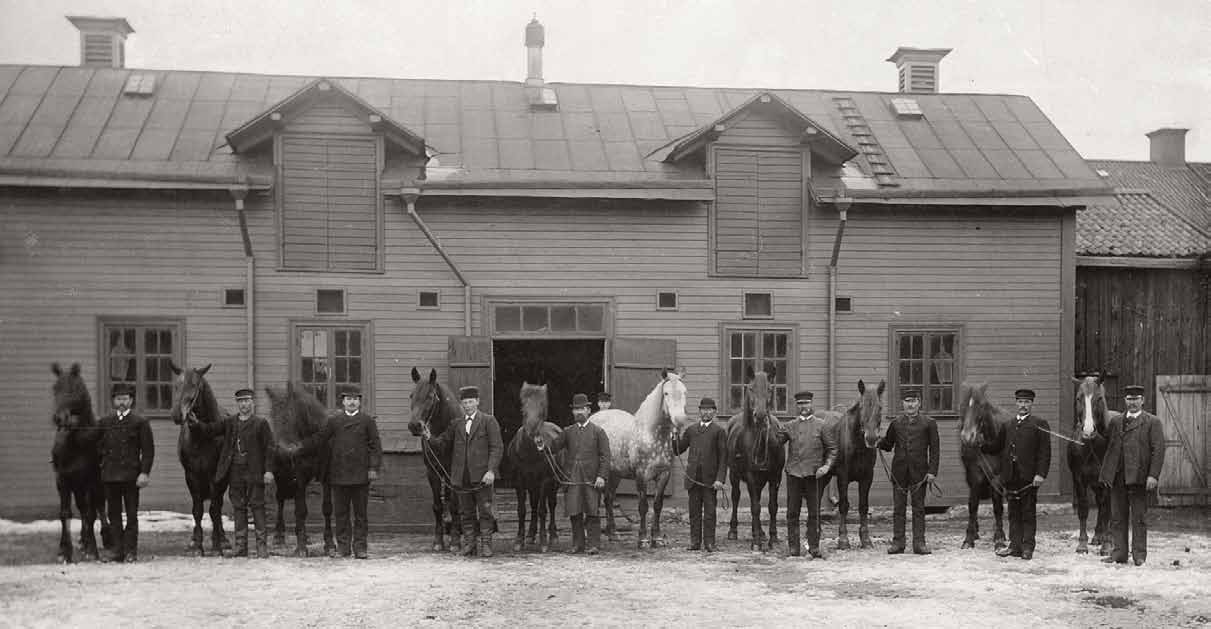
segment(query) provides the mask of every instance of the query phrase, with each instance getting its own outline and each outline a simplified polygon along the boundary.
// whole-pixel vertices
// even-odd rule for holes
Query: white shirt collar
[[[116,413],[119,421],[123,420],[127,416],[132,412],[128,409],[128,410],[124,412],[119,411]]]

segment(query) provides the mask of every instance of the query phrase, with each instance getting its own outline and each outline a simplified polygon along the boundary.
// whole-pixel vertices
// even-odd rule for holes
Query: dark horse
[[[1068,466],[1073,480],[1073,505],[1078,515],[1080,526],[1079,540],[1076,553],[1088,553],[1087,520],[1090,508],[1089,493],[1093,493],[1098,511],[1092,543],[1101,545],[1100,554],[1108,554],[1111,542],[1109,531],[1110,508],[1107,489],[1099,482],[1100,469],[1107,450],[1107,429],[1110,420],[1119,416],[1118,412],[1108,410],[1103,384],[1096,377],[1089,376],[1074,380],[1078,386],[1075,398],[1076,411],[1074,424],[1068,448]]]
[[[429,442],[426,438],[422,443],[422,451],[425,457],[426,477],[432,494],[432,510],[435,518],[433,551],[450,550],[456,553],[461,551],[461,526],[459,522],[458,502],[449,484],[448,471],[451,465],[452,454],[449,447],[440,452],[430,447]],[[446,386],[438,383],[436,371],[431,369],[428,379],[422,379],[417,369],[413,368],[410,374],[415,385],[410,397],[410,413],[409,430],[414,434],[421,434],[423,427],[428,427],[429,434],[436,435],[444,433],[452,420],[462,415],[457,399]],[[447,535],[450,541],[447,545]]]
[[[521,551],[527,543],[532,546],[537,535],[539,552],[546,552],[557,537],[555,514],[558,485],[552,465],[544,454],[535,447],[534,438],[539,436],[547,443],[552,443],[562,431],[556,424],[546,421],[548,409],[548,393],[546,385],[533,385],[524,382],[520,391],[523,419],[522,425],[510,441],[505,453],[513,467],[513,480],[516,492],[518,523],[518,532],[513,547],[513,551]],[[530,523],[528,537],[525,533],[527,495],[530,503]]]
[[[209,512],[212,525],[212,550],[221,553],[223,549],[230,547],[222,527],[223,496],[227,488],[226,479],[216,482],[215,475],[221,448],[221,437],[207,437],[200,429],[200,425],[214,423],[223,419],[212,388],[204,377],[212,365],[196,369],[182,369],[174,363],[169,364],[175,375],[172,417],[174,423],[181,425],[178,442],[178,453],[185,475],[186,483],[192,499],[192,511],[195,522],[189,549],[194,555],[204,555],[204,542],[201,524],[205,501],[210,500]],[[198,421],[195,423],[184,421],[191,416]]]
[[[742,396],[742,411],[732,416],[728,426],[728,449],[732,458],[729,473],[732,486],[732,512],[727,539],[737,539],[737,509],[740,497],[739,483],[744,481],[749,496],[752,522],[751,550],[755,551],[773,548],[777,540],[778,493],[786,460],[785,450],[777,438],[776,418],[769,411],[773,393],[771,379],[775,372],[753,371],[751,366],[746,369],[746,381]],[[768,545],[762,546],[767,539],[761,523],[761,495],[766,484],[770,489],[768,506],[769,524]]]
[[[61,534],[58,559],[62,563],[73,562],[73,549],[70,532],[72,513],[71,503],[74,496],[81,520],[81,550],[87,558],[99,559],[94,528],[94,521],[100,518],[103,547],[108,548],[112,545],[111,531],[105,511],[97,448],[100,432],[87,388],[80,374],[80,364],[73,364],[66,374],[56,362],[51,368],[57,378],[53,387],[54,405],[53,420],[56,430],[52,452],[52,459],[60,505]]]
[[[310,454],[286,454],[283,447],[298,446],[302,440],[321,430],[327,419],[328,411],[305,386],[288,381],[284,389],[264,388],[270,401],[270,419],[276,443],[274,466],[275,491],[277,510],[274,543],[279,546],[285,544],[284,504],[288,500],[294,501],[295,556],[308,556],[306,530],[308,485],[313,481],[319,481],[321,485],[324,526],[323,536],[325,552],[336,547],[333,535],[332,520],[333,507],[330,486],[325,482],[328,453],[326,449]]]
[[[974,548],[974,541],[979,538],[978,511],[981,500],[986,498],[991,500],[995,520],[994,547],[999,550],[1007,545],[1003,525],[1003,502],[1002,487],[998,478],[1001,468],[1002,452],[986,453],[981,451],[981,447],[994,440],[1010,419],[1009,414],[989,402],[986,396],[987,383],[971,385],[965,382],[961,386],[958,402],[962,418],[960,425],[961,458],[969,491],[968,500],[969,516],[965,539],[961,548]]]
[[[835,476],[838,495],[839,524],[837,545],[838,549],[850,549],[850,543],[846,523],[849,510],[848,486],[852,482],[858,483],[859,536],[861,548],[872,548],[868,525],[870,488],[872,484],[883,410],[881,396],[885,389],[885,381],[881,381],[876,389],[870,389],[860,379],[857,388],[861,397],[843,414],[833,411],[823,411],[816,414],[828,422],[828,429],[834,430],[837,437],[837,458],[833,468],[822,481],[821,486],[827,486],[829,480]]]

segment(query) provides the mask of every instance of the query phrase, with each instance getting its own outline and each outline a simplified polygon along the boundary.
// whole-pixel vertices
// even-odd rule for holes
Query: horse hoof
[[[282,546],[286,544],[286,540],[284,535],[275,535],[273,539],[273,544],[276,546]]]
[[[727,537],[726,539],[732,541],[738,540],[738,535],[737,531],[733,530],[732,530],[728,532]]]
[[[548,545],[540,545],[539,548],[539,552],[542,553],[546,553],[550,550]]]
[[[974,542],[970,540],[966,540],[961,544],[961,549],[970,549],[974,548]]]
[[[446,548],[444,544],[439,543],[435,543],[432,545],[432,549],[434,552],[438,552],[446,550]]]
[[[763,551],[763,546],[759,543],[751,543],[750,550],[755,553]]]
[[[521,542],[515,542],[512,546],[512,550],[515,552],[520,552],[524,549],[524,544]]]
[[[864,540],[863,539],[860,545],[860,548],[864,549],[868,549],[873,548],[873,543],[868,539]]]
[[[1086,554],[1090,551],[1088,551],[1088,547],[1085,545],[1079,545],[1076,549],[1076,553],[1079,554]]]
[[[62,564],[68,564],[72,563],[71,557],[63,554],[59,554],[56,558],[57,559],[57,563]]]
[[[840,538],[842,539],[838,539],[837,546],[837,550],[849,550],[851,547],[849,540],[844,538]]]
[[[294,552],[294,556],[299,557],[307,557],[309,553],[306,547],[296,547]]]

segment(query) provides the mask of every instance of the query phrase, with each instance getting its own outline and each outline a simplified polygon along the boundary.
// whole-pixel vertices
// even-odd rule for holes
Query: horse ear
[[[419,372],[414,366],[411,370],[411,378],[414,383],[419,383],[421,378]]]
[[[661,373],[661,379],[663,380],[667,379],[669,371],[667,368],[662,368]]]
[[[78,362],[72,364],[70,372],[72,376],[79,376],[81,372],[81,367]]]
[[[1102,385],[1104,382],[1104,377],[1101,373],[1096,377],[1098,385]]]
[[[52,364],[51,369],[52,373],[53,373],[57,376],[62,376],[62,370],[59,364],[57,362]]]
[[[885,390],[886,386],[886,380],[881,380],[877,388],[877,395],[882,396]]]
[[[770,365],[767,369],[767,375],[770,381],[774,380],[776,376],[776,367]]]
[[[679,378],[684,378],[687,372],[685,365],[678,367],[676,372]]]
[[[746,382],[754,379],[755,375],[754,370],[751,364],[745,366],[745,378]]]
[[[170,359],[169,364],[170,368],[175,375],[180,375],[183,370]]]
[[[428,379],[430,384],[437,384],[437,373],[435,369],[431,368],[430,374]]]
[[[1079,384],[1083,383],[1083,378],[1072,376],[1071,378],[1072,382],[1079,385]]]
[[[864,382],[861,378],[858,382],[858,387],[857,387],[860,394],[864,394],[865,392],[866,387]]]
[[[211,368],[213,364],[208,364],[200,369],[196,370],[199,376],[204,376]]]

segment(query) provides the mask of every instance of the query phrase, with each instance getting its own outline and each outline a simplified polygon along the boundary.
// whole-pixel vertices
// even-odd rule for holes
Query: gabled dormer
[[[319,78],[225,136],[234,153],[251,160],[271,150],[274,163],[279,264],[281,270],[381,272],[383,266],[383,219],[382,180],[385,169],[409,178],[421,177],[428,150],[422,137],[357,97],[334,80]]]

